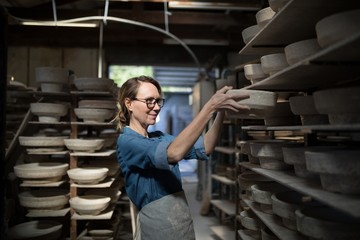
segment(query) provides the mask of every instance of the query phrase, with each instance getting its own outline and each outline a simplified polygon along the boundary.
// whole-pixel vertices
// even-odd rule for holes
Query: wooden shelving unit
[[[360,66],[360,33],[356,32],[350,37],[321,50],[301,61],[273,74],[257,83],[245,87],[243,89],[271,91],[279,93],[283,92],[312,94],[315,90],[331,87],[339,87],[359,83],[360,77],[358,70]],[[260,62],[260,57],[269,54],[283,52],[285,46],[295,42],[307,39],[316,38],[316,31],[315,26],[318,21],[333,14],[353,9],[360,8],[360,2],[353,0],[349,1],[345,4],[339,0],[330,1],[322,0],[317,1],[307,0],[290,0],[238,53],[244,56],[253,56],[253,60],[247,63]],[[360,218],[360,196],[335,193],[323,190],[319,179],[312,180],[301,178],[295,175],[293,171],[280,171],[264,169],[257,165],[244,161],[239,163],[240,167],[247,171],[252,171],[267,177],[291,189],[313,198],[326,205],[356,218]],[[324,141],[323,136],[338,134],[360,133],[360,124],[349,124],[347,125],[322,125],[286,126],[242,125],[240,130],[251,133],[262,132],[274,138],[279,131],[292,131],[298,141],[303,141],[307,147],[319,141]],[[241,200],[279,239],[308,239],[298,232],[288,229],[282,225],[279,217],[263,212],[256,203],[248,199],[239,192]],[[236,239],[240,239],[242,232],[237,228]],[[236,69],[240,74],[245,63]]]

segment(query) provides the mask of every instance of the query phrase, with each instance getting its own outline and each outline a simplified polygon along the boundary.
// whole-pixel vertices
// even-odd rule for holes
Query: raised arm
[[[212,152],[214,148],[221,130],[221,125],[224,118],[224,110],[231,110],[236,112],[247,111],[249,107],[239,104],[238,101],[249,97],[248,95],[240,94],[225,94],[229,90],[233,88],[226,86],[216,92],[204,106],[199,113],[193,120],[175,139],[169,146],[167,151],[169,163],[174,163],[183,159],[185,155],[195,143],[206,127],[208,122],[212,117],[214,113],[218,112],[217,116],[213,124],[209,130],[205,135],[204,143],[206,152],[208,154]]]

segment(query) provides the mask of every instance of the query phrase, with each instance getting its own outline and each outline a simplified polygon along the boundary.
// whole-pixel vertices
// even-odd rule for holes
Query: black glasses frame
[[[165,101],[165,99],[161,98],[156,99],[154,98],[141,99],[137,98],[133,98],[133,100],[139,101],[144,103],[146,104],[148,108],[154,108],[155,106],[155,102],[161,109],[164,105]]]

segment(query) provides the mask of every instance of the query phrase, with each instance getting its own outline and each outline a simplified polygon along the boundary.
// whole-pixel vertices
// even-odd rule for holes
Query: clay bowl
[[[257,26],[258,24],[260,28],[263,28],[272,18],[272,17],[277,13],[270,8],[269,6],[258,11],[255,16],[256,18]]]
[[[340,149],[342,150],[320,151],[305,151],[306,165],[308,170],[315,173],[319,174],[322,186],[325,190],[333,192],[337,192],[349,194],[360,194],[360,160],[359,162],[360,150],[350,150]]]
[[[261,229],[261,232],[262,240],[279,240],[279,238],[267,227],[265,227]]]
[[[334,209],[329,208],[325,207],[318,207],[316,208],[308,208],[300,210],[295,211],[297,227],[298,231],[312,239],[319,239],[334,240],[342,239],[351,240],[360,239],[360,223],[359,219],[353,218],[352,217]]]
[[[24,179],[43,179],[60,178],[65,175],[67,170],[69,166],[70,165],[66,163],[48,162],[42,162],[38,163],[33,163],[19,164],[15,166],[14,167],[14,172],[17,177]]]
[[[288,190],[288,189],[284,187],[284,186],[274,182],[270,182],[266,183],[263,183],[255,184],[251,186],[252,197],[254,201],[260,204],[260,207],[262,211],[266,213],[271,214],[273,213],[272,208],[272,203],[271,196],[276,193],[279,192]]]
[[[239,114],[231,111],[227,111],[227,115],[230,117],[247,118],[262,118],[263,115],[267,112],[271,110],[276,106],[277,94],[273,92],[265,91],[253,90],[237,89],[228,90],[226,94],[238,93],[242,93],[246,94],[250,96],[248,99],[240,100],[239,103],[246,105],[251,109],[245,113]]]
[[[231,76],[226,77],[228,78],[224,78],[216,79],[215,83],[218,90],[224,87],[225,86],[233,86],[231,87],[236,88],[236,78],[235,78]]]
[[[103,139],[65,139],[64,142],[67,148],[75,152],[94,152],[100,150],[104,145],[105,140]]]
[[[246,64],[244,67],[244,72],[245,78],[249,80],[253,83],[259,82],[269,76],[269,75],[264,73],[262,69],[261,64],[257,63],[258,64]]]
[[[75,86],[78,90],[83,91],[109,91],[112,85],[113,85],[113,81],[111,79],[103,78],[97,78],[85,77],[83,78],[75,78],[74,81]]]
[[[257,25],[253,25],[248,27],[243,30],[242,31],[242,37],[245,44],[249,43],[253,38],[261,29],[261,27],[260,26],[256,24]]]
[[[262,56],[260,59],[262,68],[264,73],[271,75],[289,66],[289,65],[286,59],[285,53],[273,53],[275,54],[270,54]]]
[[[51,137],[43,136],[19,136],[19,141],[20,145],[28,147],[60,147],[65,145],[64,140],[65,139],[69,138],[68,137],[62,136],[55,136]]]
[[[248,173],[243,173],[238,176],[238,181],[240,189],[244,191],[245,190],[251,190],[251,187],[252,185],[264,182],[272,182],[272,180],[262,175],[256,173],[250,172]]]
[[[114,115],[114,111],[109,109],[103,109],[85,108],[75,108],[74,111],[77,117],[85,122],[104,122],[109,119]]]
[[[45,239],[53,240],[60,239],[62,232],[62,224],[56,221],[50,220],[38,220],[34,221],[26,222],[13,226],[7,231],[8,239],[38,240]]]
[[[30,210],[38,209],[39,210],[55,210],[64,208],[64,206],[68,204],[69,198],[69,191],[60,189],[38,189],[40,190],[35,190],[20,192],[19,197],[20,205],[29,209]]]
[[[69,82],[70,71],[67,69],[55,67],[37,67],[35,70],[35,74],[36,82],[43,83],[55,83],[68,84]]]
[[[246,229],[240,229],[242,230],[238,230],[239,236],[240,234],[240,239],[245,240],[259,240],[263,239],[261,237],[261,232],[259,231],[250,230]]]
[[[344,39],[347,39],[354,35],[358,34],[360,31],[360,24],[359,26],[360,18],[360,9],[355,9],[357,10],[352,10],[344,12],[337,13],[324,18],[322,20],[318,21],[315,27],[316,31],[317,39],[320,46],[324,48],[328,47]]]
[[[281,102],[277,102],[274,108],[271,110],[264,113],[264,122],[266,126],[282,126],[297,125],[299,121],[297,116],[293,114],[290,107],[290,103],[287,101],[283,101]]]
[[[39,122],[59,122],[60,117],[61,117],[65,116],[68,112],[68,106],[64,104],[56,103],[30,103],[30,108],[31,112],[39,118]]]
[[[261,222],[255,214],[250,210],[243,210],[245,211],[241,211],[239,216],[242,226],[247,229],[256,231],[260,230],[261,224]]]
[[[360,99],[359,97],[360,87],[352,87],[350,88],[341,88],[321,90],[317,91],[313,94],[315,106],[317,110],[321,114],[328,114],[330,124],[353,124],[360,123]]]
[[[289,1],[290,0],[268,0],[269,5],[273,11],[277,12],[281,10]]]
[[[319,202],[315,201],[310,198],[303,195],[295,191],[283,191],[274,194],[271,196],[273,213],[282,218],[283,225],[288,228],[292,230],[297,230],[296,222],[296,218],[295,211],[298,209],[302,209],[310,207],[318,207],[322,205]]]
[[[289,65],[293,65],[296,63],[301,61],[310,56],[315,54],[316,53],[321,50],[321,48],[318,43],[316,38],[312,39],[308,39],[299,41],[288,45],[284,48],[284,52],[286,57],[286,59]]]
[[[250,143],[255,141],[255,142],[259,140],[247,140],[245,141],[239,141],[239,145],[241,153],[246,154],[248,157],[250,163],[258,164],[259,163],[259,159],[251,155],[251,152]]]
[[[68,169],[67,173],[70,179],[79,184],[96,184],[100,182],[105,179],[109,171],[109,169],[108,168],[96,167],[84,167],[82,168],[78,168]]]
[[[108,239],[112,237],[114,233],[114,231],[110,229],[91,229],[89,230],[88,231],[88,235],[94,237],[96,239],[100,239],[100,238],[104,239]]]
[[[109,197],[98,195],[83,195],[85,196],[80,196],[74,197],[69,200],[70,205],[75,211],[81,215],[98,215],[108,207],[110,202],[111,198]]]
[[[56,93],[64,91],[63,90],[63,83],[46,83],[42,82],[44,83],[40,83],[40,87],[42,92]]]
[[[113,160],[113,158],[105,158],[101,160],[103,161],[99,161],[93,160],[95,161],[90,161],[88,162],[90,163],[81,165],[82,168],[93,167],[95,167],[100,168],[105,167],[109,169],[108,176],[114,176],[118,173],[120,166],[119,168],[119,164],[117,161],[115,156]]]
[[[260,162],[260,167],[265,169],[276,170],[282,170],[291,169],[291,165],[286,164],[283,160],[283,158],[282,147],[287,146],[292,146],[298,144],[298,143],[282,141],[283,140],[271,140],[267,141],[259,142],[254,142],[250,143],[251,153],[253,156],[258,158]]]
[[[89,100],[85,99],[87,100],[80,100],[78,103],[78,107],[81,108],[89,108],[94,109],[92,108],[99,109],[116,109],[116,104],[117,104],[115,100]]]
[[[111,198],[111,203],[116,203],[118,199],[122,192],[115,188],[104,188],[102,189],[93,189],[86,191],[85,190],[85,195],[99,195],[109,197]]]
[[[329,147],[311,146],[313,147],[295,146],[289,146],[287,147],[282,147],[283,155],[284,162],[290,165],[293,165],[295,174],[296,175],[302,178],[310,178],[308,179],[317,178],[319,174],[312,172],[308,171],[306,166],[305,151],[320,149],[325,149]]]
[[[329,123],[327,114],[320,114],[316,109],[313,96],[294,96],[289,98],[290,107],[292,112],[296,115],[300,115],[301,119],[302,125],[310,125],[327,124]]]

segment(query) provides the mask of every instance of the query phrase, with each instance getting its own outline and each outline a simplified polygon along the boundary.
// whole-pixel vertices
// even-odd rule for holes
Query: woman
[[[117,119],[120,132],[117,142],[117,157],[125,179],[126,192],[139,211],[137,218],[136,240],[164,240],[177,239],[186,240],[195,239],[192,220],[182,186],[178,162],[184,159],[194,159],[207,160],[210,153],[214,150],[224,117],[224,110],[231,110],[237,112],[247,110],[247,106],[241,105],[236,101],[249,97],[244,95],[231,95],[225,93],[232,87],[225,87],[215,93],[189,125],[176,137],[159,131],[153,132],[147,132],[148,126],[156,123],[156,118],[164,104],[161,88],[158,82],[150,77],[142,76],[128,79],[120,88],[118,99],[118,112]],[[217,114],[215,120],[208,132],[202,137],[202,133],[215,112]]]

